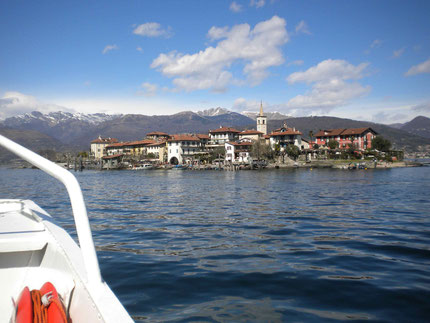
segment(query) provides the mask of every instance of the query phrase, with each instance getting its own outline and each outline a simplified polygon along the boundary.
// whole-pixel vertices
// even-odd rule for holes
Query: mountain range
[[[43,149],[54,149],[58,151],[71,150],[89,150],[90,141],[100,136],[116,138],[121,141],[135,140],[144,138],[147,133],[153,131],[163,131],[171,134],[178,133],[206,133],[210,130],[223,126],[235,127],[239,130],[250,129],[255,129],[255,115],[248,114],[248,116],[218,107],[217,108],[196,112],[186,111],[171,115],[145,116],[147,115],[125,114],[110,115],[106,114],[90,114],[59,112],[44,114],[36,111],[0,121],[0,133],[36,151]],[[408,151],[430,150],[430,119],[425,117],[418,117],[404,124],[389,125],[331,117],[302,117],[294,118],[279,114],[275,114],[273,118],[268,118],[268,128],[269,132],[285,123],[289,126],[300,130],[305,138],[309,138],[310,131],[316,132],[321,129],[371,127],[380,134],[393,142],[394,147]]]

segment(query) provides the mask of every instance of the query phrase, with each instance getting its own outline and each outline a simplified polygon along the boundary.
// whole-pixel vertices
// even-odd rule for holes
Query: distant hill
[[[32,130],[23,130],[11,129],[0,125],[0,134],[16,142],[33,151],[38,152],[44,150],[53,150],[60,151],[69,150],[70,147],[51,137],[45,134]],[[12,159],[17,159],[18,157],[4,148],[0,148],[0,163],[3,163]]]
[[[419,136],[427,138],[430,138],[430,118],[429,118],[422,116],[418,116],[412,120],[401,125],[400,129]]]
[[[370,127],[393,143],[394,147],[398,149],[403,149],[407,151],[417,151],[421,149],[430,149],[430,139],[409,133],[402,129],[398,129],[385,125],[369,122],[332,117],[315,117],[307,117],[291,118],[284,120],[276,120],[268,121],[268,131],[278,128],[285,122],[288,127],[294,127],[301,131],[305,138],[309,138],[309,131],[313,131],[314,135],[318,130],[342,128],[351,128]]]

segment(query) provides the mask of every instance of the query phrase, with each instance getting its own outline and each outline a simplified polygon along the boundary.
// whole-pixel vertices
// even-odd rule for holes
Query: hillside
[[[0,125],[0,134],[16,142],[33,151],[38,152],[44,150],[51,150],[62,151],[70,149],[65,145],[59,141],[45,134],[32,130],[23,130],[11,129]],[[0,163],[3,163],[12,159],[17,159],[18,157],[3,148],[0,148]]]
[[[428,118],[423,116],[419,116],[408,122],[403,124],[400,128],[400,129],[419,136],[427,138],[430,138],[430,118]]]

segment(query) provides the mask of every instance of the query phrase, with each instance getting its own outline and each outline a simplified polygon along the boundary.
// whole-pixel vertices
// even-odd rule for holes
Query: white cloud
[[[133,31],[134,34],[139,35],[145,37],[162,37],[160,36],[166,37],[166,38],[171,36],[172,34],[170,26],[166,29],[162,28],[162,27],[159,23],[155,22],[147,22],[149,23],[142,24],[137,26]]]
[[[405,48],[401,48],[397,50],[394,50],[393,53],[392,58],[398,58],[402,56],[405,50]]]
[[[411,67],[405,74],[405,76],[410,76],[425,73],[430,73],[430,58],[425,61],[417,65]]]
[[[144,52],[143,49],[139,46],[135,49],[138,51],[142,53]]]
[[[33,111],[38,111],[44,113],[54,112],[59,110],[64,111],[74,112],[74,111],[55,104],[41,102],[35,98],[35,97],[18,92],[14,92],[5,92],[3,96],[0,100],[0,119],[20,115],[25,113],[29,113]]]
[[[425,102],[414,106],[411,108],[414,112],[415,111],[430,112],[430,101],[429,101],[427,102]]]
[[[103,50],[102,53],[105,54],[109,52],[110,51],[114,50],[118,50],[120,48],[115,44],[111,45],[107,45]]]
[[[253,6],[257,8],[260,8],[264,6],[265,4],[265,0],[251,0],[250,2],[250,6],[253,7]]]
[[[243,73],[249,84],[254,85],[259,84],[268,74],[268,67],[281,65],[284,61],[281,48],[288,40],[285,19],[275,16],[268,20],[258,23],[253,29],[247,24],[236,25],[231,28],[225,28],[212,27],[208,33],[208,37],[214,40],[219,40],[215,47],[211,46],[194,54],[185,54],[174,52],[160,54],[151,64],[151,68],[156,68],[164,75],[173,79],[174,85],[180,89],[188,91],[203,89],[210,89],[216,92],[224,92],[230,84],[238,84],[239,82],[229,70],[232,64],[238,62],[244,62]]]
[[[143,83],[142,83],[141,87],[143,90],[142,94],[147,97],[151,97],[156,95],[158,90],[158,86],[156,84],[152,84],[147,82]]]
[[[298,95],[287,102],[287,107],[294,109],[319,109],[326,112],[336,107],[346,105],[351,100],[367,94],[370,90],[369,86],[364,87],[359,82],[349,82],[347,81],[360,79],[364,77],[363,73],[369,63],[362,63],[355,66],[343,60],[333,60],[329,59],[319,63],[318,65],[314,66],[303,72],[296,72],[288,76],[287,80],[289,84],[301,83],[312,84],[312,89],[304,95]]]
[[[398,122],[404,120],[408,118],[408,115],[403,113],[397,113],[393,114],[386,111],[380,111],[372,115],[371,121],[379,123],[384,123],[386,124]]]
[[[241,97],[235,100],[232,107],[232,110],[239,112],[250,111],[258,112],[260,107],[261,101],[253,100],[246,100],[245,98]],[[267,109],[267,105],[264,101],[263,103],[263,107],[265,111],[269,111]]]
[[[305,34],[311,35],[311,33],[307,24],[304,20],[302,20],[296,25],[295,30],[296,34],[304,33]]]
[[[229,29],[227,26],[223,27],[218,27],[212,26],[208,32],[207,37],[212,41],[220,39],[225,38],[228,36]]]
[[[237,1],[234,1],[230,4],[229,9],[233,12],[237,12],[235,13],[242,11],[242,6],[239,4],[235,2]]]

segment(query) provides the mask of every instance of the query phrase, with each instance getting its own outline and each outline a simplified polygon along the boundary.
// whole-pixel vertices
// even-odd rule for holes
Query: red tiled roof
[[[351,128],[345,129],[347,128],[337,129],[321,130],[316,134],[313,136],[316,137],[337,136],[342,135],[360,135],[367,131],[368,130],[373,132],[376,133],[374,130],[369,127],[365,127],[361,128]]]
[[[172,137],[168,140],[169,142],[176,141],[200,141],[200,140],[197,136],[184,134],[175,134],[177,135],[173,135],[169,136]]]
[[[170,136],[166,133],[157,131],[155,131],[145,134],[148,136],[153,136],[155,135],[158,136],[156,135],[161,136]]]
[[[364,127],[362,128],[353,128],[347,129],[341,134],[344,135],[349,135],[362,134],[368,130],[370,130],[374,132],[370,127]]]
[[[292,135],[302,135],[302,133],[300,131],[289,128],[288,128],[284,131],[276,131],[269,134],[270,137],[275,136]]]
[[[145,140],[135,141],[125,143],[125,146],[129,146],[142,145],[147,145],[151,144],[155,142],[154,140],[144,139]]]
[[[197,134],[196,136],[200,139],[209,139],[209,135],[205,134]]]
[[[117,155],[106,156],[101,157],[104,159],[112,159],[123,156],[123,154],[115,154]]]
[[[213,130],[208,131],[211,133],[229,133],[227,132],[234,133],[239,133],[241,132],[233,128],[229,127],[220,127],[220,128]]]
[[[102,138],[100,137],[96,139],[91,141],[91,143],[98,143],[102,144],[103,143],[107,144],[119,142],[118,141],[116,138]]]
[[[128,142],[121,142],[117,143],[114,143],[106,146],[106,148],[120,147],[124,147],[127,143]]]
[[[343,134],[341,133],[347,129],[343,128],[340,128],[342,129],[338,129],[320,130],[316,135],[315,133],[314,137],[331,136],[337,136],[341,134]]]
[[[255,130],[245,130],[241,132],[240,135],[263,135],[263,133],[259,131]]]

